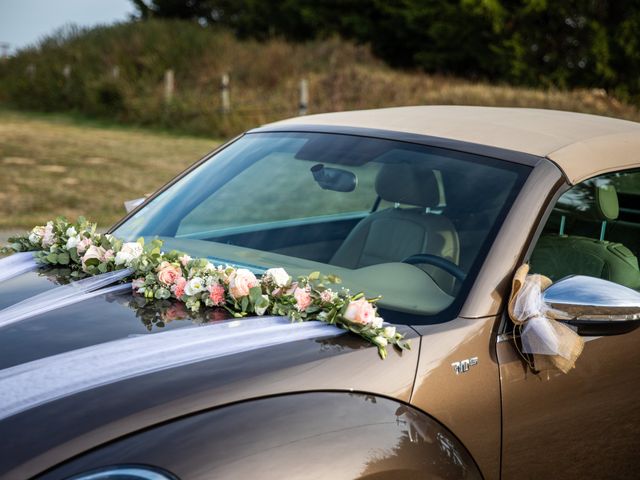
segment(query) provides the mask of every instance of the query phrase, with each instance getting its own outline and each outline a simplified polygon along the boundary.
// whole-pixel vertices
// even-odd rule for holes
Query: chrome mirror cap
[[[614,322],[634,320],[640,320],[640,293],[634,290],[616,283],[598,278],[586,276],[577,275],[563,278],[546,289],[543,293],[543,301],[553,308],[566,314],[566,319]]]

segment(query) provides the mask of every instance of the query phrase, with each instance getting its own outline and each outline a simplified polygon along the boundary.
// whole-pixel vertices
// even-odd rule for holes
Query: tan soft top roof
[[[288,119],[270,125],[320,125],[370,128],[426,135],[497,147],[547,157],[559,165],[573,184],[598,174],[633,166],[640,166],[640,123],[592,115],[539,109],[453,106],[418,106],[319,114]]]

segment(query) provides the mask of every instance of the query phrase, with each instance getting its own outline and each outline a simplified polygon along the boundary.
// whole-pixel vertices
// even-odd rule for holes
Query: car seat
[[[395,164],[388,163],[382,166],[377,175],[375,183],[376,192],[381,199],[394,203],[394,207],[373,212],[356,225],[338,249],[331,260],[331,264],[347,268],[354,269],[376,264],[401,261],[415,254],[433,254],[451,261],[457,265],[459,258],[459,239],[455,228],[451,221],[442,215],[429,211],[439,205],[440,197],[437,179],[432,169],[418,164],[399,163]],[[425,265],[424,269],[445,292],[451,293],[455,281],[451,275],[436,267]]]

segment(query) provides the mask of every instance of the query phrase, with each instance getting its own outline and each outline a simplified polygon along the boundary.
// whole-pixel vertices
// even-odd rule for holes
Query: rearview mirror
[[[356,189],[357,183],[357,177],[353,172],[342,169],[325,167],[323,164],[316,164],[310,169],[314,179],[322,189],[343,192],[350,192]]]
[[[563,314],[561,320],[576,327],[579,334],[587,336],[596,335],[611,335],[625,333],[640,326],[640,293],[634,290],[616,283],[593,277],[576,275],[564,278],[553,284],[543,292],[543,301]]]

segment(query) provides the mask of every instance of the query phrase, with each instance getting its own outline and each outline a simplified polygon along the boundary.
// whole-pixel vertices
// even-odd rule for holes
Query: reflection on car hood
[[[31,476],[69,457],[128,433],[183,415],[226,404],[262,396],[312,390],[349,390],[369,392],[408,401],[417,364],[417,338],[411,328],[399,326],[399,331],[413,340],[414,350],[401,353],[393,351],[385,362],[379,359],[376,349],[355,336],[338,333],[328,326],[300,336],[295,341],[273,342],[272,330],[258,330],[266,324],[281,324],[279,334],[301,330],[276,319],[262,321],[238,320],[246,332],[256,326],[252,348],[234,345],[225,354],[195,355],[191,349],[186,361],[176,361],[176,352],[162,346],[165,339],[206,337],[207,332],[222,331],[231,321],[226,310],[211,310],[198,315],[189,314],[180,303],[145,301],[126,292],[101,295],[0,328],[0,389],[3,379],[36,365],[37,391],[51,392],[42,384],[57,374],[62,380],[53,384],[72,383],[72,371],[87,376],[83,388],[71,388],[62,395],[50,395],[0,416],[0,437],[14,439],[0,457],[0,477]],[[27,273],[0,284],[0,310],[55,287],[64,279],[49,271]],[[120,375],[117,370],[128,362],[112,358],[124,354],[112,345],[131,346],[134,351],[128,366],[138,372],[134,375]],[[88,366],[86,352],[107,352],[102,356],[104,372],[95,372]],[[226,342],[213,342],[212,350],[230,347]],[[308,333],[314,325],[304,326]],[[150,361],[153,348],[156,356]]]

